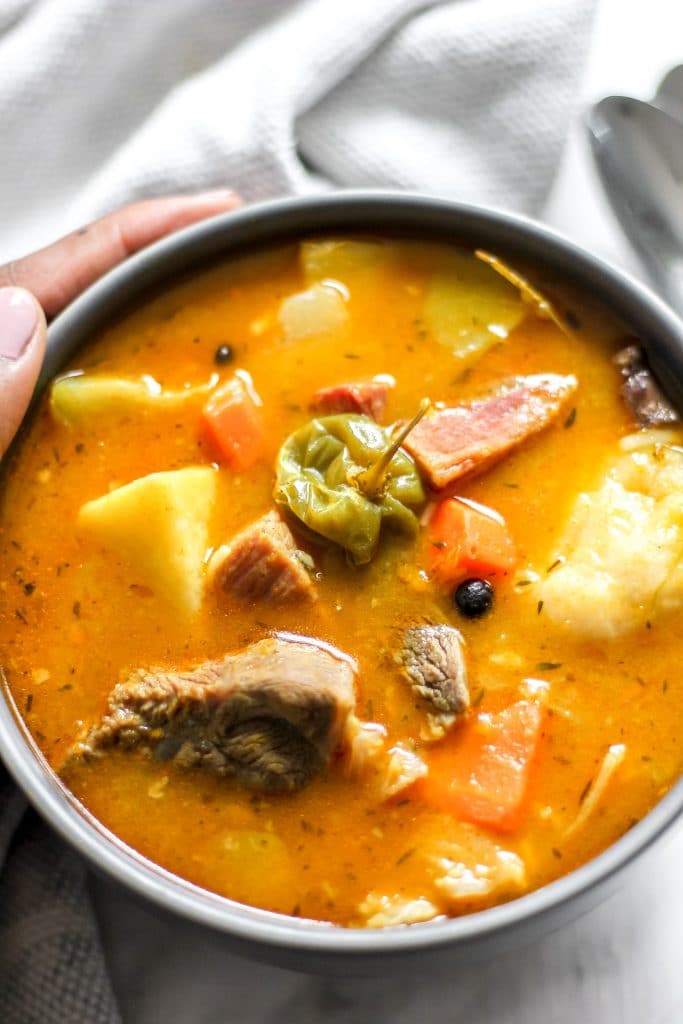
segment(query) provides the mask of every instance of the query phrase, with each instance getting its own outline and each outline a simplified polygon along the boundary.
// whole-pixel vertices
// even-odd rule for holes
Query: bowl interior
[[[50,328],[47,356],[41,380],[43,386],[94,332],[173,276],[190,273],[209,261],[304,236],[366,234],[423,238],[492,249],[502,255],[525,260],[599,298],[646,345],[653,366],[673,399],[683,406],[683,326],[676,316],[646,288],[548,230],[528,220],[498,212],[407,194],[347,193],[326,197],[264,204],[193,226],[137,255],[99,281],[60,316]],[[398,962],[407,955],[456,947],[467,956],[531,938],[582,912],[614,881],[616,873],[634,859],[677,818],[683,808],[683,782],[679,782],[646,817],[605,852],[569,875],[510,903],[464,917],[377,932],[338,928],[285,917],[238,904],[192,885],[149,862],[112,835],[77,802],[47,766],[28,733],[5,686],[5,700],[0,702],[0,751],[10,771],[45,818],[97,868],[158,905],[221,931],[241,943],[240,949],[283,963],[299,963],[302,952],[309,955],[308,967],[335,970],[340,962]]]

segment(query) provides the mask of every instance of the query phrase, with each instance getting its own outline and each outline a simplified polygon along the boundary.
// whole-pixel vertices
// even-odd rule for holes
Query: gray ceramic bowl
[[[153,904],[224,933],[227,945],[241,953],[289,967],[320,972],[368,973],[400,966],[410,958],[448,956],[452,962],[480,958],[530,941],[574,918],[604,897],[623,877],[622,869],[631,864],[677,819],[683,809],[683,780],[638,824],[596,859],[552,884],[512,902],[467,917],[381,931],[348,930],[282,916],[240,905],[201,889],[155,866],[109,833],[78,804],[49,769],[27,733],[7,693],[0,701],[0,752],[10,771],[43,817],[95,867]],[[148,290],[180,272],[188,272],[209,260],[243,253],[246,248],[267,245],[306,235],[365,233],[424,237],[482,247],[530,261],[551,276],[560,276],[604,302],[646,344],[660,379],[680,407],[683,403],[683,323],[646,288],[543,227],[520,217],[424,197],[370,192],[274,202],[245,209],[184,230],[127,261],[86,292],[52,325],[43,382],[50,378],[91,334]]]

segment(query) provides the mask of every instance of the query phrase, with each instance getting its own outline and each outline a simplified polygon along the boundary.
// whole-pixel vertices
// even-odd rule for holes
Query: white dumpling
[[[615,637],[644,625],[665,611],[683,606],[683,451],[667,441],[668,435],[651,431],[622,440],[623,453],[608,472],[598,491],[579,494],[555,553],[561,563],[538,584],[538,598],[543,601],[543,612],[551,621],[563,624],[580,634],[597,638]]]

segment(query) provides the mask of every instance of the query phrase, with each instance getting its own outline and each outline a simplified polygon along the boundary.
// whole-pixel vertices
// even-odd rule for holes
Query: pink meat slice
[[[377,421],[381,420],[385,409],[388,393],[391,385],[384,381],[365,381],[367,382],[344,383],[320,389],[313,395],[311,404],[314,409],[326,413],[345,412],[360,413],[368,416]]]
[[[558,416],[578,387],[578,380],[572,375],[540,374],[516,378],[506,384],[493,396],[437,411],[427,415],[414,429],[405,441],[404,446],[413,456],[435,490],[446,488],[462,477],[485,469],[519,445],[545,428]]]

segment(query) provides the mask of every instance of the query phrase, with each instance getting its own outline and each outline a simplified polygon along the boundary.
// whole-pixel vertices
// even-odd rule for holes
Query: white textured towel
[[[530,212],[538,211],[550,187],[566,135],[583,63],[595,0],[114,0],[0,0],[0,262],[27,252],[113,206],[136,197],[229,184],[248,200],[328,188],[360,186],[410,188]],[[247,971],[218,947],[213,958],[202,950],[211,937],[179,922],[164,927],[117,896],[125,921],[112,905],[103,920],[116,992],[127,1022],[179,1024],[238,1022],[343,1020],[388,1022],[451,1021],[454,1002],[446,974],[436,979],[440,998],[412,971],[386,1002],[387,986],[333,986],[254,966]],[[104,963],[80,860],[30,814],[22,817],[23,803],[0,767],[0,1021],[7,1024],[114,1024],[120,1019]],[[469,989],[457,978],[458,1011],[470,1018],[483,990]]]
[[[326,187],[387,186],[422,190],[529,212],[538,211],[549,189],[565,137],[584,59],[594,0],[265,0],[0,0],[0,261],[20,254],[131,197],[220,184],[235,186],[247,200]]]

